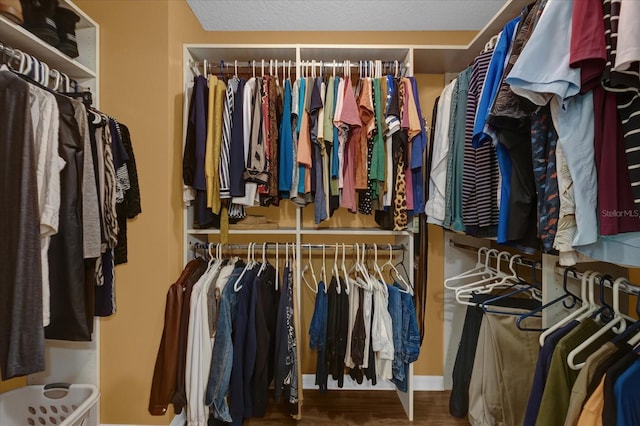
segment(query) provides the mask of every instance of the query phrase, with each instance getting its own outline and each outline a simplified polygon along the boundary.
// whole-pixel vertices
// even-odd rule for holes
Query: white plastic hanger
[[[382,284],[383,283],[385,282],[383,275],[382,270],[378,264],[378,247],[376,243],[374,243],[374,264],[373,262],[374,273]]]
[[[350,290],[348,274],[346,267],[346,261],[345,263],[346,253],[346,246],[343,242],[342,245],[342,260],[341,267],[343,275],[343,281],[345,288],[345,294],[349,294]]]
[[[247,258],[247,262],[245,267],[240,275],[234,284],[234,290],[235,292],[239,292],[242,288],[243,286],[239,284],[247,271],[253,268],[252,251],[253,246],[254,247],[255,243],[249,243],[248,245]]]
[[[339,247],[338,243],[335,244],[334,259],[334,263],[332,269],[332,276],[336,279],[337,291],[338,295],[341,291],[340,281],[339,274],[338,259],[339,251]]]
[[[260,276],[266,268],[267,264],[268,264],[267,259],[266,252],[267,248],[267,244],[265,241],[262,246],[262,263],[258,272],[257,275]]]
[[[276,255],[275,274],[275,288],[276,292],[278,290],[279,280],[279,244],[280,243],[276,242]]]
[[[539,341],[541,348],[544,344],[545,340],[548,336],[585,312],[591,308],[590,301],[588,300],[587,283],[593,272],[589,270],[584,272],[581,281],[581,295],[582,303],[581,307],[576,310],[569,315],[556,322],[540,334]]]
[[[495,271],[491,274],[486,275],[481,277],[481,278],[469,283],[455,287],[456,295],[457,300],[458,298],[458,293],[469,293],[481,288],[485,285],[495,281],[503,278],[507,276],[502,270],[501,268],[503,257],[505,261],[509,259],[510,253],[505,251],[497,253],[496,267]],[[491,250],[488,254],[492,254]],[[470,298],[470,294],[466,295]]]
[[[464,279],[480,276],[485,276],[488,274],[493,274],[497,271],[489,266],[490,255],[495,253],[496,255],[500,252],[495,249],[490,249],[486,247],[482,247],[478,249],[478,254],[476,266],[455,276],[445,279],[444,284],[445,288],[453,290],[457,287],[451,284]],[[482,261],[482,255],[485,255],[484,261]]]
[[[303,269],[302,274],[302,278],[307,286],[312,292],[317,293],[318,291],[318,283],[312,263],[311,252],[311,246],[309,243],[308,248],[308,260]],[[313,288],[311,285],[307,279],[306,280],[305,273],[310,269],[313,282]]]
[[[626,327],[626,322],[625,318],[620,311],[619,302],[619,295],[620,287],[624,286],[627,290],[626,278],[620,277],[613,284],[613,302],[614,318],[607,323],[594,334],[588,338],[568,354],[567,359],[567,363],[570,368],[574,370],[579,370],[584,366],[585,362],[577,363],[576,358],[582,351],[586,349],[601,336],[605,334],[609,330],[611,330],[618,334],[622,333]]]
[[[320,273],[322,282],[324,283],[324,291],[326,295],[327,291],[327,290],[329,283],[327,279],[326,268],[325,263],[326,265],[326,246],[327,245],[323,244],[322,249],[322,264]]]

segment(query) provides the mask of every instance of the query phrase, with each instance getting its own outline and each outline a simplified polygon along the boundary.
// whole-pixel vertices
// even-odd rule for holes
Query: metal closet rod
[[[449,243],[450,247],[453,247],[462,249],[472,251],[477,253],[481,248],[488,248],[486,247],[478,247],[458,242],[450,238]],[[535,260],[526,258],[522,256],[516,259],[516,263],[532,267],[533,266],[538,270],[542,270],[542,266],[540,262]]]
[[[569,269],[573,270],[573,274],[568,275],[578,280],[582,280],[584,273],[576,270],[574,267],[560,266],[562,265],[557,264],[555,268],[556,274],[563,276],[566,270]],[[632,283],[627,279],[625,285],[628,287],[620,286],[620,291],[630,294],[640,296],[640,285]],[[610,280],[606,280],[604,284],[604,288],[612,288],[612,281],[615,281],[615,277]],[[595,271],[597,273],[601,276],[607,275],[608,274]],[[600,280],[596,278],[595,282],[599,285],[600,284]]]
[[[21,59],[21,55],[14,49],[4,44],[0,41],[0,51],[4,52],[6,55],[14,59],[19,60]]]
[[[336,250],[336,244],[309,244],[301,243],[301,247],[304,249],[321,250],[323,249],[328,250]],[[388,251],[390,247],[394,251],[406,250],[406,246],[403,244],[378,244],[377,247],[379,251]],[[190,249],[207,249],[210,245],[213,250],[218,243],[190,243]],[[249,243],[246,244],[223,244],[220,246],[224,249],[249,249]],[[276,247],[276,242],[268,242],[264,248],[274,250]],[[294,245],[297,243],[289,242],[290,243],[285,242],[281,243],[277,243],[282,250],[286,244]],[[345,248],[354,251],[356,244],[345,244]],[[371,250],[375,249],[374,244],[365,244],[365,249]],[[264,243],[255,243],[256,250],[261,250]],[[338,243],[338,250],[342,250],[342,243]],[[361,243],[359,247],[363,247]]]
[[[314,60],[304,60],[299,63],[300,66],[314,66],[318,68],[324,67],[331,68],[342,68],[349,62],[351,68],[357,69],[361,67],[360,62],[367,63],[373,62],[375,65],[376,60],[348,61],[339,62]],[[221,65],[228,69],[236,67],[235,61],[210,61],[206,61],[208,67],[219,69]],[[254,67],[257,69],[262,67],[262,60],[259,61],[254,60],[250,61],[238,61],[237,68],[244,68],[253,69]],[[277,60],[278,64],[278,68],[282,68],[282,65],[294,67],[299,64],[295,61],[285,61]],[[383,67],[392,68],[396,66],[395,61],[382,61]],[[203,66],[205,62],[203,61],[195,61],[191,60],[191,65],[196,67]],[[410,63],[398,62],[398,66],[401,68],[408,68]],[[269,66],[269,60],[265,60],[265,69]],[[275,60],[272,60],[272,66],[275,66]]]

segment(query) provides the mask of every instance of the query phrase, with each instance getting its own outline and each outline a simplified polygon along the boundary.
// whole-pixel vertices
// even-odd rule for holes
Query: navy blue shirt
[[[551,334],[546,338],[543,346],[540,351],[535,371],[532,387],[527,406],[523,426],[535,426],[542,399],[542,397],[554,350],[558,342],[566,335],[577,326],[580,322],[576,321],[572,321]]]

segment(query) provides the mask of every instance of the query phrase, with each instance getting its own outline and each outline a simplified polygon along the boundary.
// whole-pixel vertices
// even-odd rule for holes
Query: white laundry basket
[[[99,392],[97,387],[92,385],[55,383],[43,386],[39,385],[27,386],[0,394],[0,425],[5,426],[91,426],[92,419],[97,419],[96,409],[99,398]]]

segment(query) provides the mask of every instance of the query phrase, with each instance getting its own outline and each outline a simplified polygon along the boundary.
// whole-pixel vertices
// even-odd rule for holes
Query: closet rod
[[[14,59],[19,60],[22,58],[20,54],[14,49],[10,47],[5,45],[0,41],[0,51],[5,53],[8,56]]]
[[[470,251],[477,253],[482,247],[478,247],[458,242],[450,238],[449,242],[449,246]],[[542,270],[542,267],[539,261],[534,260],[522,257],[519,257],[516,263],[532,267],[535,267],[536,270]]]
[[[336,244],[308,244],[302,243],[301,248],[306,250],[310,249],[315,250],[336,250]],[[390,248],[394,251],[406,250],[406,246],[403,244],[380,244],[376,246],[380,252],[388,251]],[[189,250],[213,248],[214,250],[218,243],[190,243]],[[245,244],[222,244],[221,247],[228,250],[233,249],[240,250],[249,248],[249,243]],[[276,246],[275,242],[270,242],[265,245],[266,250],[275,250]],[[352,251],[355,251],[355,244],[345,244],[345,248]],[[365,249],[370,250],[376,249],[373,244],[365,244]],[[261,250],[264,243],[255,243],[255,250]],[[278,243],[279,247],[278,248],[283,250],[287,242],[282,243]],[[342,244],[338,242],[338,250],[342,250]],[[295,243],[287,243],[291,245],[295,245]]]
[[[632,283],[627,279],[627,282],[624,284],[628,287],[620,286],[620,291],[633,295],[640,296],[640,286],[636,284]],[[555,270],[557,275],[563,276],[567,269],[572,268],[574,272],[570,275],[574,277],[578,280],[581,280],[584,274],[583,272],[577,271],[573,268],[559,265],[556,265]],[[612,288],[612,284],[611,280],[607,280],[604,284],[605,288]],[[598,271],[594,271],[601,275],[605,275],[605,273],[599,273]],[[599,284],[600,280],[598,278],[595,282]]]
[[[257,69],[262,67],[261,59],[260,62],[256,61],[255,65],[249,61],[238,61],[237,65],[235,65],[234,61],[222,61],[223,65],[225,69],[236,68],[234,67],[251,69],[255,67]],[[326,61],[324,62],[315,60],[315,67],[319,68],[323,67],[330,68],[343,68],[347,64],[344,62],[340,62]],[[221,61],[207,61],[207,66],[214,69],[220,69]],[[361,68],[360,61],[350,61],[350,68],[357,69]],[[199,67],[204,65],[204,61],[196,61],[190,60],[190,66]],[[306,60],[299,63],[300,66],[314,66],[312,60]],[[394,67],[395,65],[394,61],[382,61],[383,66],[390,67]],[[400,62],[397,64],[401,67],[409,67],[408,63]],[[294,67],[299,64],[295,61],[291,61],[291,66]],[[282,67],[283,62],[278,59],[278,68]],[[265,60],[265,69],[269,66],[269,62]],[[288,67],[290,62],[284,60],[284,64]],[[372,61],[366,60],[368,61],[361,61],[367,63]]]

